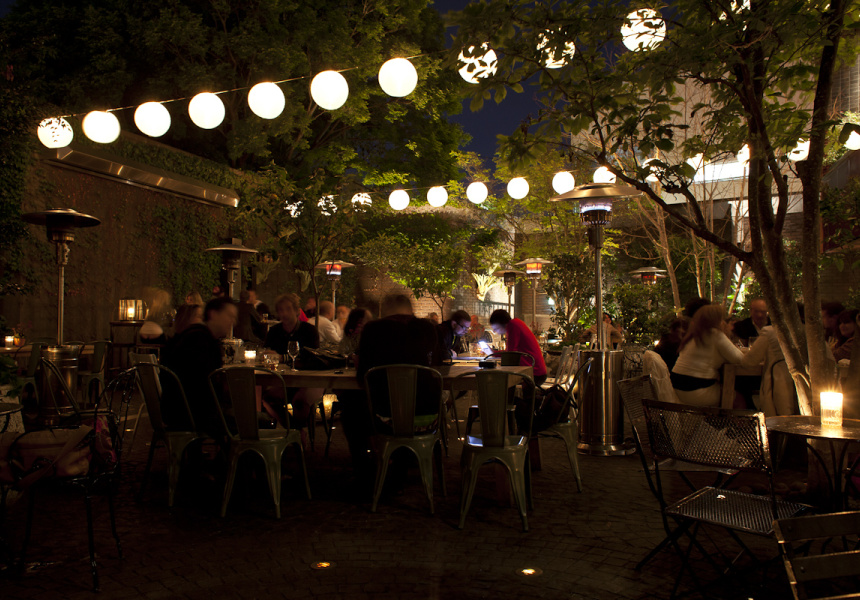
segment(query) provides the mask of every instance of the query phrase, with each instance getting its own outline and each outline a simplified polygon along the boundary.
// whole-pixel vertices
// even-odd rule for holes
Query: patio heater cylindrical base
[[[596,456],[619,456],[632,454],[636,451],[635,447],[632,443],[612,444],[595,444],[579,443],[577,447],[579,453]]]

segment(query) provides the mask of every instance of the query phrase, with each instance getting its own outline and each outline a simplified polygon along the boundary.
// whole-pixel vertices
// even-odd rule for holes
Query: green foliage
[[[855,178],[850,180],[844,188],[837,188],[825,187],[821,196],[821,213],[823,225],[823,241],[826,247],[835,249],[823,256],[824,264],[833,264],[841,271],[847,266],[854,268],[859,265],[857,251],[850,247],[857,238],[857,229],[860,224],[860,178]]]
[[[645,285],[635,282],[616,284],[612,289],[611,294],[607,299],[608,312],[614,314],[616,324],[622,326],[626,342],[646,345],[650,345],[661,336],[664,320],[664,316],[667,311],[671,312],[671,306],[660,306],[659,301],[666,291],[659,288],[666,284]]]
[[[6,393],[10,397],[17,397],[21,389],[21,380],[18,376],[18,366],[16,361],[11,356],[3,355],[0,358],[0,386],[10,385],[10,390]]]
[[[581,247],[578,252],[572,251],[551,256],[552,264],[545,267],[544,289],[555,302],[552,319],[559,336],[567,341],[575,341],[581,328],[581,319],[584,313],[592,304],[594,293],[594,262],[593,253],[586,247]]]

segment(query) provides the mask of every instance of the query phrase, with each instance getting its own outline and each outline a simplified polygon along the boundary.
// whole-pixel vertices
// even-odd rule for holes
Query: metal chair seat
[[[527,439],[525,436],[515,435],[507,435],[504,439],[504,450],[517,451],[516,446],[527,444]],[[467,444],[475,449],[484,447],[483,441],[480,436],[467,435],[463,444]],[[494,447],[494,450],[499,449]]]

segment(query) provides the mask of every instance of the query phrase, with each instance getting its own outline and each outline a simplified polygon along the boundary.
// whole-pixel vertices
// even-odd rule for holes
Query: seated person
[[[283,294],[277,298],[274,306],[281,323],[270,328],[263,345],[281,355],[287,355],[289,342],[298,341],[300,350],[306,348],[319,348],[319,336],[315,327],[308,322],[299,321],[300,299],[294,294]],[[315,405],[322,399],[324,388],[288,388],[288,398],[282,398],[282,388],[274,386],[265,391],[264,399],[275,412],[272,416],[276,416],[282,423],[284,419],[285,403],[292,404],[293,412],[291,427],[300,428],[305,424],[310,413],[310,406]]]
[[[148,289],[146,293],[150,298],[146,319],[137,333],[142,344],[162,345],[167,343],[167,331],[172,324],[175,312],[172,308],[169,293],[164,290],[156,290]]]
[[[252,289],[248,289],[249,298],[248,301],[255,309],[260,316],[264,319],[268,318],[270,314],[270,310],[268,306],[263,302],[259,300],[256,290]],[[241,300],[241,294],[240,297]]]
[[[850,360],[855,336],[857,315],[860,311],[852,309],[843,311],[837,318],[837,323],[839,332],[838,339],[833,348],[833,354],[834,358],[837,362],[844,359]]]
[[[614,347],[623,341],[623,335],[619,328],[613,327],[613,321],[612,316],[608,313],[604,311],[603,319],[604,339],[608,347]],[[596,343],[596,336],[597,332],[596,325],[591,325],[580,337],[580,343]]]
[[[236,322],[237,310],[235,303],[230,298],[220,297],[209,301],[204,310],[204,322],[192,324],[169,341],[162,354],[162,364],[176,373],[185,392],[198,431],[203,431],[218,440],[223,434],[223,427],[220,421],[209,384],[209,374],[223,366],[221,339],[227,336]],[[186,430],[190,427],[177,390],[171,390],[172,379],[165,378],[163,382],[162,414],[169,427],[175,430]]]
[[[254,307],[250,300],[250,292],[244,289],[240,294],[238,307],[238,318],[236,326],[233,333],[234,337],[255,344],[260,344],[265,337],[267,332],[267,328],[261,316]]]
[[[360,337],[364,326],[372,320],[372,315],[367,309],[361,308],[357,308],[350,311],[343,330],[343,336],[339,345],[339,352],[349,357],[357,353],[360,341]]]
[[[178,335],[184,331],[192,325],[203,323],[203,306],[195,304],[184,304],[178,308],[174,321],[174,336]]]
[[[846,309],[840,302],[824,302],[821,306],[822,322],[825,332],[825,339],[829,344],[834,345],[838,342],[839,337],[838,316]]]
[[[491,327],[495,333],[506,336],[506,351],[515,351],[527,354],[534,358],[533,375],[535,383],[539,386],[546,381],[547,369],[539,343],[537,339],[525,323],[519,319],[511,318],[510,314],[504,309],[498,309],[491,314],[489,322]],[[529,366],[529,361],[523,356],[519,364]]]
[[[459,353],[464,350],[463,336],[468,332],[471,324],[471,317],[465,310],[458,310],[451,314],[451,318],[436,326],[436,331],[437,347],[434,353],[433,360],[433,364],[440,365],[445,361],[457,357]]]
[[[736,323],[733,329],[734,333],[743,344],[748,347],[750,344],[750,339],[757,337],[761,334],[761,330],[766,326],[771,324],[768,314],[768,310],[766,302],[762,299],[756,299],[750,302],[750,316]]]
[[[688,319],[684,317],[678,317],[673,320],[669,327],[668,331],[662,335],[655,347],[654,351],[662,358],[670,372],[674,366],[678,356],[680,344],[686,332],[688,323]]]
[[[334,304],[329,301],[323,301],[319,303],[318,317],[311,318],[309,322],[316,325],[319,335],[321,344],[329,346],[333,346],[339,343],[342,336],[342,332],[339,333],[332,320],[334,319]]]
[[[727,362],[737,364],[744,358],[741,350],[731,343],[722,330],[723,316],[723,306],[716,303],[701,307],[695,314],[688,330],[680,345],[680,353],[671,374],[671,381],[681,403],[696,406],[719,406],[721,395],[719,376],[719,368]]]
[[[346,306],[342,305],[337,307],[336,312],[336,317],[333,322],[341,338],[343,337],[344,329],[346,325],[351,309]]]

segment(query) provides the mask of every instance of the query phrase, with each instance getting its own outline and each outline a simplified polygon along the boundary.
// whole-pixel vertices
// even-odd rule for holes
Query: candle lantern
[[[842,416],[843,394],[835,392],[822,392],[820,396],[821,406],[821,414],[820,418],[822,427],[831,427],[842,428]]]
[[[14,336],[10,335],[9,336],[5,336],[4,341],[4,345],[6,348],[10,348],[14,346]]]
[[[328,261],[315,265],[316,268],[325,270],[326,275],[332,286],[332,303],[335,304],[336,298],[336,289],[341,277],[343,269],[353,267],[354,264],[338,260],[334,261]]]
[[[532,282],[533,292],[533,317],[532,322],[536,321],[536,312],[537,308],[536,303],[536,297],[538,282],[542,275],[543,266],[547,264],[552,264],[554,262],[537,257],[538,258],[530,258],[516,263],[516,266],[520,266],[525,268],[526,277]]]
[[[256,362],[257,354],[256,350],[245,350],[244,355],[245,363],[250,364],[255,364]]]
[[[519,270],[507,269],[500,269],[493,273],[493,276],[498,277],[502,277],[504,284],[507,289],[508,299],[508,312],[512,314],[512,306],[511,299],[513,288],[516,285],[517,277],[527,274],[524,272]]]
[[[630,272],[630,275],[641,280],[644,285],[652,285],[656,284],[658,279],[666,277],[666,270],[653,267],[643,267]]]
[[[138,299],[124,298],[119,301],[119,321],[132,321],[145,319],[146,315],[143,300]]]

